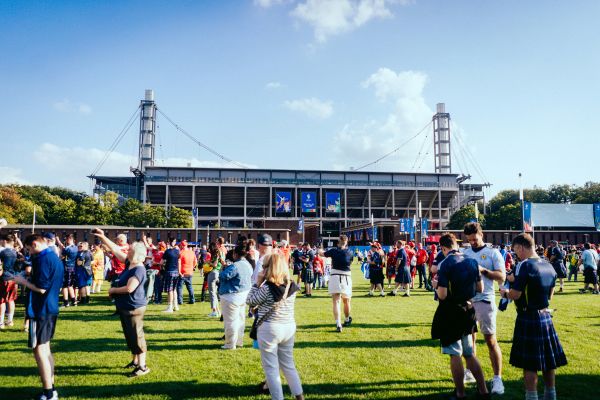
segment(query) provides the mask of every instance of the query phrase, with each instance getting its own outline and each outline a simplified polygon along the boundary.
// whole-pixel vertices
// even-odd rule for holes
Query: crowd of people
[[[451,398],[465,398],[465,383],[476,382],[480,399],[504,393],[502,352],[496,337],[496,313],[513,300],[518,312],[509,364],[524,370],[527,400],[537,399],[537,373],[542,370],[545,386],[544,400],[555,400],[554,371],[567,362],[552,322],[549,305],[557,279],[559,293],[563,291],[563,280],[584,276],[583,293],[598,293],[598,264],[600,247],[589,243],[565,249],[554,240],[548,248],[536,246],[528,234],[519,235],[508,245],[493,246],[486,244],[479,223],[469,223],[464,227],[465,245],[461,250],[452,234],[442,235],[439,245],[397,241],[387,251],[377,242],[371,243],[369,252],[350,251],[347,236],[340,236],[337,247],[325,249],[303,242],[292,248],[287,242],[277,243],[266,233],[255,240],[241,237],[236,244],[226,244],[221,236],[207,246],[196,247],[172,239],[154,244],[151,237],[130,243],[123,233],[111,241],[100,229],[93,229],[95,243],[79,242],[70,234],[63,241],[51,233],[29,235],[23,243],[15,233],[0,234],[0,330],[14,327],[15,306],[20,286],[24,294],[26,312],[23,328],[28,334],[42,380],[42,400],[59,398],[54,383],[54,360],[50,348],[60,308],[90,304],[91,294],[102,293],[103,281],[109,281],[108,294],[120,319],[126,343],[132,355],[129,376],[136,377],[149,373],[143,317],[148,303],[166,304],[165,313],[176,313],[184,300],[183,287],[187,288],[189,305],[197,302],[192,282],[195,274],[203,280],[200,301],[210,301],[210,318],[220,318],[223,323],[223,351],[243,348],[247,317],[254,321],[249,334],[255,348],[260,350],[265,379],[259,386],[260,392],[269,393],[273,399],[283,399],[280,369],[296,399],[303,399],[303,389],[293,356],[296,327],[294,315],[295,299],[299,294],[311,299],[314,290],[327,289],[332,299],[332,313],[337,333],[351,325],[352,263],[356,256],[371,284],[367,296],[386,296],[385,281],[387,277],[388,296],[410,296],[411,290],[431,291],[438,305],[432,324],[432,337],[441,341],[442,353],[449,355],[455,390]],[[494,374],[489,391],[476,355],[476,332],[483,334]],[[500,287],[501,302],[497,307],[495,283]],[[466,360],[466,370],[460,357]]]

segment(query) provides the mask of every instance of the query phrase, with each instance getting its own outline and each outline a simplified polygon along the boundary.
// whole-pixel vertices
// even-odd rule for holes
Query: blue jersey
[[[452,301],[453,303],[462,304],[470,300],[475,297],[477,293],[476,288],[477,282],[481,281],[481,276],[477,263],[474,259],[468,258],[459,253],[452,251],[439,265],[439,269],[437,275],[438,283],[438,287],[443,287],[448,289],[448,297],[444,300]]]
[[[74,271],[76,266],[76,262],[78,251],[78,249],[76,245],[70,245],[68,246],[67,246],[63,249],[62,254],[63,255],[65,268],[70,271]]]
[[[52,249],[48,248],[32,258],[32,265],[31,282],[39,288],[46,290],[44,294],[39,293],[34,291],[30,291],[30,299],[26,315],[30,318],[38,318],[50,315],[58,315],[59,311],[59,293],[63,284],[64,272],[64,268],[60,260],[56,254]]]

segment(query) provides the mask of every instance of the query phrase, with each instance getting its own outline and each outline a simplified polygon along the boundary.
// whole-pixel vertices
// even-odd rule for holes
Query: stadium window
[[[281,240],[281,233],[277,233],[277,242],[280,242]]]
[[[161,236],[160,231],[157,231],[156,236],[157,243],[159,241],[160,241]]]
[[[191,232],[187,232],[187,241],[190,242],[192,241],[192,234]]]
[[[179,231],[177,231],[177,241],[181,241],[181,232]]]

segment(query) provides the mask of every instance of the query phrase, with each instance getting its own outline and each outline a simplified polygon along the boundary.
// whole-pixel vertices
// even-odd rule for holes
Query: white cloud
[[[284,106],[290,110],[303,113],[310,117],[314,118],[323,119],[329,118],[333,113],[333,105],[331,101],[323,101],[319,99],[312,97],[314,98],[309,98],[285,101]]]
[[[283,84],[279,82],[274,81],[272,82],[268,82],[265,86],[266,89],[274,90],[282,88],[284,86]]]
[[[396,72],[386,68],[381,68],[363,82],[361,86],[374,90],[374,94],[380,101],[384,107],[389,107],[389,114],[382,120],[371,120],[360,123],[355,122],[346,124],[335,136],[333,146],[335,157],[333,161],[334,165],[343,165],[347,168],[360,166],[374,160],[396,148],[413,136],[429,123],[434,112],[426,103],[423,92],[427,79],[427,75],[417,71],[404,71]],[[431,127],[428,127],[421,135],[404,146],[396,153],[374,165],[370,166],[367,170],[400,170],[409,171],[412,167],[423,142],[424,144],[422,157],[427,151],[429,154],[422,165],[421,171],[430,171],[433,165]],[[415,171],[421,163],[420,160],[415,167]]]
[[[394,16],[389,7],[392,4],[407,4],[411,2],[410,0],[306,0],[296,6],[291,13],[293,17],[312,26],[316,40],[321,43],[325,42],[329,36],[339,35],[356,29],[372,20],[390,18]]]
[[[65,113],[77,112],[81,114],[87,115],[92,112],[92,108],[87,104],[83,103],[73,102],[68,99],[62,99],[64,100],[57,101],[53,103],[53,108],[57,111]]]
[[[22,170],[18,168],[0,166],[0,184],[31,184],[22,177]]]
[[[289,0],[254,0],[254,4],[260,7],[264,8],[268,8],[275,5],[280,5]]]

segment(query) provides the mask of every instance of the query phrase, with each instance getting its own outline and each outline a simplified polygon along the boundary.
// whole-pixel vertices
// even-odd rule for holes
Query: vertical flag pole
[[[34,203],[33,214],[32,231],[31,233],[33,234],[35,230],[36,218],[36,206]]]
[[[521,205],[522,232],[525,233],[525,224],[524,203],[524,196],[522,184],[522,173],[518,173],[519,181],[519,198]]]

